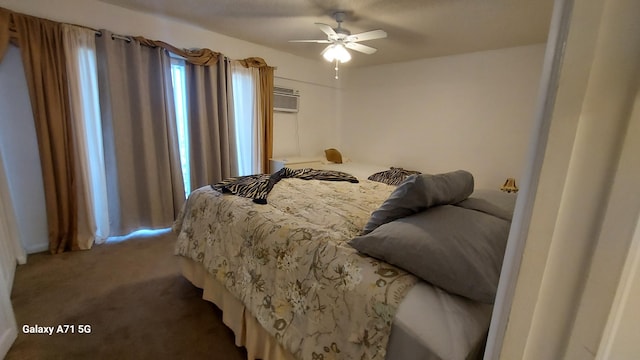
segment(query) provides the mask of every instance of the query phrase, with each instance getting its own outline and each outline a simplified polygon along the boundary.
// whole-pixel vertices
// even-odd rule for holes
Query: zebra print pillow
[[[368,180],[376,181],[390,185],[398,185],[404,181],[408,176],[416,174],[422,174],[418,171],[407,170],[400,168],[391,167],[390,170],[383,171],[375,173],[368,177]]]

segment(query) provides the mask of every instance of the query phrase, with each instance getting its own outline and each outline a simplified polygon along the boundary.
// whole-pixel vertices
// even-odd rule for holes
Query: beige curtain
[[[274,68],[267,65],[263,59],[255,57],[240,60],[241,64],[246,67],[255,67],[259,69],[260,83],[259,87],[261,113],[262,119],[261,118],[263,132],[262,133],[263,137],[261,141],[262,149],[262,157],[261,162],[262,172],[269,173],[269,162],[273,155],[273,98],[274,76]]]
[[[269,173],[269,161],[273,156],[273,99],[274,77],[274,67],[263,66],[259,68],[260,74],[260,81],[261,113],[263,117],[262,121],[263,123],[262,127],[264,128],[263,136],[262,169],[264,173]]]
[[[184,185],[182,179],[171,80],[169,55],[163,49],[143,46],[136,40],[126,41],[114,38],[109,31],[102,30],[102,36],[96,38],[100,95],[109,209],[112,236],[124,235],[142,228],[161,228],[171,226],[184,201]]]
[[[10,30],[11,13],[7,10],[3,8],[0,8],[0,61],[1,61],[8,47],[10,39]]]
[[[229,60],[223,57],[215,64],[207,67],[186,62],[187,111],[189,124],[189,144],[191,179],[191,189],[196,189],[202,186],[213,184],[229,177],[237,175],[237,154],[235,138],[235,130],[233,122],[233,102],[231,88],[231,73]]]
[[[210,66],[215,65],[222,55],[219,53],[206,48],[202,49],[180,49],[162,41],[152,40],[139,36],[133,38],[141,44],[151,47],[160,47],[183,58],[188,62],[195,65]]]
[[[79,249],[76,234],[77,222],[74,150],[72,140],[72,131],[69,119],[68,91],[61,25],[55,22],[15,13],[12,15],[14,21],[29,90],[39,147],[44,183],[50,246],[50,252],[57,253],[71,249]]]

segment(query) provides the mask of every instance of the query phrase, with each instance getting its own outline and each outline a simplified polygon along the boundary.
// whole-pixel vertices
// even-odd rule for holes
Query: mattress
[[[492,306],[450,294],[421,280],[409,292],[400,305],[394,319],[387,349],[386,360],[425,360],[448,359],[481,359],[491,316]]]

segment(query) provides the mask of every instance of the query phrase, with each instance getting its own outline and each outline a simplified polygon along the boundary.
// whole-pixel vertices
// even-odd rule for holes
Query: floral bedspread
[[[346,243],[360,232],[370,215],[388,196],[395,187],[376,182],[363,181],[358,184],[312,180],[282,179],[270,192],[268,205],[256,205],[251,199],[220,193],[207,186],[192,193],[174,225],[178,238],[175,253],[203,264],[207,270],[244,304],[261,325],[298,359],[384,359],[392,321],[401,300],[416,281],[415,276],[388,264],[360,254]]]

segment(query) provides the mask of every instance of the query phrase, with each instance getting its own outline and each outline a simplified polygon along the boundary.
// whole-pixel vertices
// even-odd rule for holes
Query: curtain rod
[[[112,39],[120,39],[129,42],[133,41],[131,40],[133,39],[129,36],[120,35],[112,33],[111,36]],[[88,28],[95,32],[96,36],[102,36],[102,32],[99,30]],[[174,52],[169,51],[169,54],[177,58],[183,59],[185,58],[181,56],[173,53]],[[278,68],[276,66],[272,66],[275,72]]]
[[[132,41],[130,37],[122,35],[115,34],[111,34],[111,38],[114,39],[119,39],[124,40],[128,42],[130,42]],[[98,36],[102,36],[102,32],[98,30],[94,30],[97,37]]]

